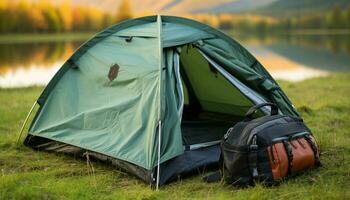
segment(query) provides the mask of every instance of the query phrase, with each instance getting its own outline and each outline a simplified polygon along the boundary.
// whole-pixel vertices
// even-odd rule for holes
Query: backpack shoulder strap
[[[204,179],[202,180],[208,183],[212,183],[221,181],[222,177],[222,173],[221,172],[223,165],[223,160],[222,153],[220,153],[219,164],[219,170],[216,171],[206,176],[205,176],[201,179]]]
[[[204,177],[203,178],[204,181],[208,183],[210,183],[219,182],[222,178],[221,173],[219,170],[215,172]]]

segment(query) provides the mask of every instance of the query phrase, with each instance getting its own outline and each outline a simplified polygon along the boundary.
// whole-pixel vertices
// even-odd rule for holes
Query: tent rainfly
[[[181,176],[202,167],[217,164],[220,155],[219,142],[229,127],[243,118],[244,113],[253,105],[265,102],[272,102],[278,105],[280,113],[292,116],[299,116],[290,101],[275,81],[258,61],[238,43],[220,31],[201,23],[185,18],[158,15],[129,20],[113,26],[99,33],[80,47],[63,65],[49,83],[36,102],[39,106],[24,143],[35,149],[73,154],[77,156],[87,155],[105,161],[138,177],[148,183],[158,187],[176,179]],[[262,108],[258,114],[263,115],[269,112],[268,108]]]

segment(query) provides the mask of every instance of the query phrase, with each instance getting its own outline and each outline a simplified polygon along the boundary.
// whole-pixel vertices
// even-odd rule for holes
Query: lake
[[[265,67],[271,74],[274,78],[279,79],[293,81],[298,81],[319,76],[325,76],[334,72],[343,72],[350,71],[350,35],[328,35],[324,34],[320,35],[301,34],[287,35],[251,35],[235,34],[234,38],[250,51]],[[12,40],[0,40],[0,88],[26,87],[36,85],[45,85],[52,77],[61,66],[66,59],[88,38],[83,37],[81,38],[63,40],[61,37],[59,41],[54,40],[34,41],[36,42]]]

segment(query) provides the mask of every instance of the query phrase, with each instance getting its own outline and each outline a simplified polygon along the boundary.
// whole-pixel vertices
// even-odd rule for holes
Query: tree
[[[330,26],[328,27],[335,29],[342,28],[342,24],[341,9],[339,5],[336,5],[333,9],[330,15]]]
[[[61,32],[62,30],[62,21],[59,14],[57,9],[54,7],[50,5],[45,9],[43,14],[47,23],[48,27],[48,31],[51,32]]]
[[[220,29],[227,30],[233,29],[233,22],[232,24],[233,19],[232,15],[227,14],[223,14],[219,16],[219,24],[218,26]]]
[[[80,7],[74,7],[72,12],[72,16],[74,20],[73,19],[72,28],[74,31],[82,31],[83,29],[82,25],[84,20],[85,20]]]
[[[129,3],[129,0],[123,0],[119,6],[118,11],[116,17],[116,21],[118,22],[126,20],[132,18],[132,12],[131,7]]]
[[[347,24],[347,28],[350,29],[350,5],[349,5],[346,10],[346,16],[345,20]]]
[[[30,6],[27,1],[21,0],[16,6],[16,10],[17,12],[15,16],[14,17],[14,21],[16,22],[15,27],[15,32],[30,32],[28,31],[32,30],[31,23],[29,20]]]
[[[113,23],[114,17],[109,14],[105,13],[103,16],[101,24],[101,28],[105,28],[112,25]]]
[[[43,32],[48,30],[48,25],[44,15],[42,7],[39,6],[41,5],[36,4],[34,5],[32,5],[31,8],[32,11],[28,13],[28,18],[32,25],[31,29],[33,29],[30,31],[37,32]]]
[[[262,20],[258,22],[257,22],[255,26],[255,27],[258,32],[258,33],[263,34],[267,32],[268,31],[268,27],[269,25],[266,20]]]
[[[58,8],[58,13],[61,18],[62,22],[62,27],[64,30],[65,31],[70,31],[72,30],[73,22],[73,13],[72,9],[71,4],[69,1],[65,0],[60,4]]]

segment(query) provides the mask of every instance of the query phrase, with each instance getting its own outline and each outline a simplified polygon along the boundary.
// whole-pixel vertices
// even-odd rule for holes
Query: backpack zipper
[[[309,135],[310,133],[305,131],[303,132],[299,132],[294,134],[290,136],[284,136],[272,139],[272,142],[277,142],[285,140],[290,140],[295,138],[298,137],[306,135]]]
[[[294,138],[306,135],[309,135],[310,133],[306,131],[302,132],[301,132],[291,135],[291,139],[295,139]]]
[[[285,118],[285,116],[281,116],[277,115],[276,116],[272,116],[273,117],[275,118],[271,119],[273,120],[269,119],[266,121],[264,121],[264,120],[258,123],[256,123],[250,126],[249,125],[245,127],[242,131],[242,132],[246,132],[250,131],[248,132],[253,131],[251,130],[265,123],[269,120],[274,121],[277,120],[284,118]],[[256,134],[257,133],[253,134],[248,137],[247,144],[251,144],[252,140],[252,139]],[[267,117],[271,117],[271,116],[267,116]],[[268,127],[270,127],[269,125]]]

